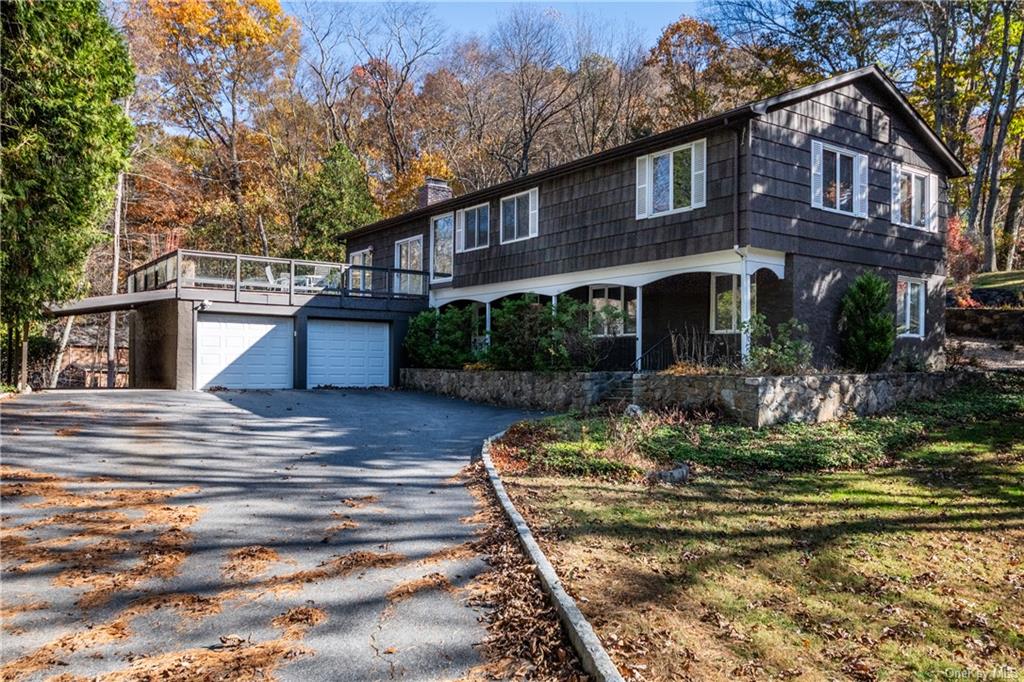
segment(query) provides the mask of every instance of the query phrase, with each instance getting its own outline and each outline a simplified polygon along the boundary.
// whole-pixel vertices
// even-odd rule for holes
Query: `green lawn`
[[[980,273],[972,277],[971,282],[972,286],[976,288],[1000,288],[1018,292],[1024,292],[1024,270],[1017,270],[1004,272]]]
[[[813,427],[786,427],[758,432],[707,423],[696,426],[670,425],[685,442],[673,444],[664,432],[657,437],[667,450],[644,450],[648,427],[637,441],[620,418],[600,420],[564,418],[512,434],[519,444],[498,450],[513,495],[531,522],[571,593],[575,595],[625,673],[633,679],[915,679],[945,679],[955,675],[1012,672],[1000,679],[1021,679],[1024,670],[1024,378],[1010,377],[908,408],[895,415]],[[693,483],[678,487],[648,487],[631,474],[666,456],[665,451],[703,462]],[[554,442],[574,467],[566,470],[547,446]],[[592,459],[615,464],[594,470]],[[629,438],[641,444],[626,453]]]

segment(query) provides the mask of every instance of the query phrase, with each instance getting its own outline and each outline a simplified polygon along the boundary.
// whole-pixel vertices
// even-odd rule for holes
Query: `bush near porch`
[[[473,349],[473,339],[483,335],[472,309],[448,305],[442,311],[426,310],[412,319],[405,341],[406,353],[414,367],[436,369],[453,369],[471,365],[473,369],[487,369],[517,371],[588,371],[594,368],[610,350],[608,340],[597,335],[596,330],[622,316],[615,309],[607,308],[600,310],[565,296],[557,304],[541,303],[537,296],[530,295],[507,299],[492,309],[492,325],[489,345]]]
[[[1004,674],[1014,680],[1024,666],[1024,376],[1002,375],[985,384],[958,389],[940,399],[909,406],[892,415],[813,426],[794,425],[755,432],[691,415],[670,415],[646,425],[620,417],[590,419],[563,417],[519,427],[495,454],[507,486],[560,575],[628,680],[755,678],[760,679],[926,679]],[[632,473],[682,455],[700,463],[694,483],[676,487],[645,485]]]

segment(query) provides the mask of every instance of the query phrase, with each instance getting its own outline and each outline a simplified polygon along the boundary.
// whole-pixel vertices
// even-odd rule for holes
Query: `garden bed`
[[[494,454],[510,492],[559,574],[619,666],[630,679],[881,679],[1017,675],[1024,666],[1024,540],[1021,479],[1024,474],[1024,376],[996,375],[979,384],[957,388],[932,401],[920,401],[882,417],[853,418],[825,424],[788,424],[757,430],[693,415],[648,415],[649,424],[636,424],[637,417],[560,417],[513,430]],[[641,474],[649,467],[664,466],[681,454],[698,465],[693,483],[674,487],[646,485]]]

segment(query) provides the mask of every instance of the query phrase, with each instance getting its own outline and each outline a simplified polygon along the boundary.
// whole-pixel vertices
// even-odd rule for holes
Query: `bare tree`
[[[430,58],[438,54],[445,36],[428,6],[390,2],[381,6],[353,13],[348,18],[346,33],[348,43],[360,63],[359,70],[372,95],[373,101],[380,115],[392,172],[396,175],[404,171],[412,153],[411,134],[403,109],[413,96]]]
[[[305,92],[314,101],[326,120],[331,143],[343,142],[354,150],[353,117],[353,110],[350,105],[352,91],[350,87],[353,65],[349,56],[346,27],[351,25],[351,6],[342,4],[326,6],[321,3],[313,3],[306,1],[301,19],[304,39],[301,46]]]
[[[508,124],[493,153],[513,179],[528,174],[535,157],[535,147],[539,137],[573,106],[578,94],[576,88],[577,69],[572,62],[574,55],[565,32],[554,15],[519,5],[493,31],[491,42],[498,64],[496,83]]]
[[[636,34],[624,36],[617,50],[613,47],[614,37],[613,32],[596,30],[589,22],[581,21],[577,27],[574,43],[575,59],[578,66],[567,124],[573,153],[578,156],[587,155],[629,141],[641,116],[646,111],[649,94],[650,78],[645,63],[645,52]]]

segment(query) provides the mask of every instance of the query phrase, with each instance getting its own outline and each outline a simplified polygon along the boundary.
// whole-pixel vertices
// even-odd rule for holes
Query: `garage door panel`
[[[293,319],[280,317],[205,313],[199,315],[196,334],[197,356],[196,383],[199,388],[218,386],[229,388],[291,388],[293,384]]]
[[[311,388],[322,385],[353,387],[367,387],[388,386],[390,382],[389,343],[389,327],[386,323],[344,320],[309,320],[307,328],[307,385]]]

